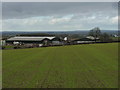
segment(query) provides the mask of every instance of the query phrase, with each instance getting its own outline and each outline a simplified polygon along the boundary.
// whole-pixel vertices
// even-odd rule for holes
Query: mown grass
[[[3,82],[3,88],[117,88],[118,82],[118,43],[112,43],[110,44],[96,44],[67,46],[59,47],[36,48],[28,49],[8,50],[3,50],[3,79],[2,84]]]

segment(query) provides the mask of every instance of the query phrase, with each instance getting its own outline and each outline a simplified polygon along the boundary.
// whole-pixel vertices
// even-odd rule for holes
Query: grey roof
[[[34,37],[22,36],[15,36],[17,37],[12,37],[6,40],[9,41],[42,41],[42,40],[47,38],[47,39],[51,40],[56,37]]]

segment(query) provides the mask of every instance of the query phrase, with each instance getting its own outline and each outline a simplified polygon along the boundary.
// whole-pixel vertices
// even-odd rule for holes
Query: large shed
[[[14,44],[16,42],[18,42],[20,44],[29,44],[27,43],[31,44],[29,43],[34,44],[40,44],[45,42],[43,41],[47,42],[53,39],[54,38],[56,37],[40,37],[26,36],[14,36],[16,37],[12,37],[8,39],[7,38],[7,43]]]
[[[51,41],[53,46],[54,45],[64,45],[65,41],[64,43],[64,40],[58,37],[53,38]]]
[[[40,37],[36,36],[32,37],[34,36],[14,36],[16,37],[12,37],[6,40],[8,41],[5,41],[9,44],[14,44],[25,45],[29,45],[27,44],[31,45],[35,44],[34,45],[36,44],[40,46],[45,46],[58,45],[62,45],[63,44],[63,40],[58,37],[52,36],[38,36]]]
[[[77,39],[70,42],[73,44],[80,44],[87,43],[91,43],[96,42],[92,39],[88,38],[80,38],[82,39]]]

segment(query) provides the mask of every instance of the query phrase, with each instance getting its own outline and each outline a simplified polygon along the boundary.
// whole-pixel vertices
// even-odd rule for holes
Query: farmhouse
[[[58,45],[62,45],[63,44],[63,40],[57,37],[57,38],[54,36],[48,36],[50,37],[46,36],[38,36],[40,37],[36,36],[14,36],[16,37],[12,37],[8,39],[7,38],[7,42],[6,40],[7,44],[18,45],[23,45],[34,46],[32,45],[36,46],[34,45],[41,46],[45,46]]]

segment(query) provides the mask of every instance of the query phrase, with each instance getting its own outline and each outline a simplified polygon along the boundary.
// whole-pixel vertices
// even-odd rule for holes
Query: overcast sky
[[[52,31],[69,30],[67,31],[74,30],[89,30],[95,27],[99,27],[103,30],[117,30],[118,28],[118,9],[117,2],[65,2],[41,2],[5,2],[3,3],[2,4],[2,15],[3,21],[2,19],[3,28],[1,28],[5,31],[22,31],[20,30],[27,31]]]

